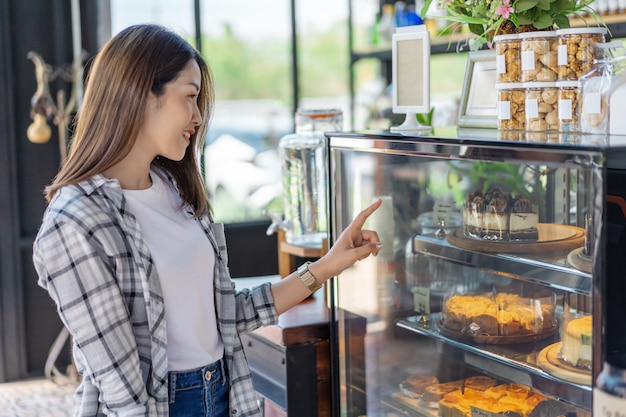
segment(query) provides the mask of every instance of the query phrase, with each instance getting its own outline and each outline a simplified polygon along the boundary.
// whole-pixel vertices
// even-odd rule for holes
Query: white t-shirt
[[[167,334],[168,371],[184,371],[199,368],[221,359],[223,355],[223,344],[217,328],[213,286],[215,258],[213,247],[198,222],[181,207],[181,200],[176,190],[157,173],[152,170],[151,175],[153,184],[150,188],[143,190],[123,190],[129,209],[135,216],[151,254],[159,276],[164,299]]]

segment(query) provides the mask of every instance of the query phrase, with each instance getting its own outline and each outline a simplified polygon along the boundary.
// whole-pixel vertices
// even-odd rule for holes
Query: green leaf
[[[562,14],[568,16],[577,10],[578,6],[577,7],[577,2],[573,1],[563,0],[559,0],[551,5],[551,13],[554,15],[558,14]]]
[[[518,14],[517,16],[518,24],[521,25],[529,25],[533,23],[533,20],[528,15],[524,14]]]
[[[521,0],[517,2],[516,1],[514,8],[515,8],[515,12],[518,13],[526,11],[531,9],[537,6],[538,2],[538,0]]]
[[[472,17],[454,10],[452,9],[448,9],[448,14],[445,18],[450,21],[454,21],[469,24],[483,24],[486,20],[482,17]]]
[[[553,16],[553,21],[558,27],[562,29],[571,27],[570,26],[570,22],[567,16],[560,14]]]
[[[550,10],[550,1],[548,0],[539,0],[537,4],[537,8],[541,10],[546,10],[544,11]]]
[[[469,25],[468,23],[468,28],[469,28],[471,32],[479,36],[480,36],[484,33],[484,29],[483,25],[470,23]]]
[[[432,0],[425,0],[424,3],[424,4],[419,15],[425,19],[429,8],[432,2]]]
[[[432,126],[433,117],[434,113],[434,107],[431,107],[430,111],[427,113],[422,114],[420,113],[416,114],[416,118],[419,123],[425,126]]]
[[[549,14],[544,12],[540,14],[533,24],[534,24],[535,28],[540,29],[545,29],[553,25],[552,17]]]

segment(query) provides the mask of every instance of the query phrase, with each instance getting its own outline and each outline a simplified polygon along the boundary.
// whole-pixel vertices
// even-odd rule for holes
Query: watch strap
[[[312,262],[308,261],[299,267],[298,267],[297,271],[303,284],[313,293],[322,287],[322,286],[315,278],[309,270],[309,264]]]

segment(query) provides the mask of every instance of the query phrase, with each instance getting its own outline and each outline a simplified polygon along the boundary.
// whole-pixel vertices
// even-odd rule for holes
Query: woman
[[[378,201],[360,213],[323,257],[276,283],[236,292],[228,272],[226,246],[222,225],[211,222],[210,208],[197,161],[214,102],[213,83],[209,69],[197,51],[176,34],[156,25],[140,25],[127,28],[108,42],[96,58],[88,76],[83,103],[67,159],[46,192],[48,204],[41,227],[34,244],[34,263],[42,286],[56,303],[59,315],[73,337],[73,357],[83,379],[75,398],[75,415],[160,416],[260,416],[239,334],[276,323],[279,314],[307,298],[318,286],[358,260],[379,252],[381,245],[375,232],[361,229],[366,219],[380,205]]]

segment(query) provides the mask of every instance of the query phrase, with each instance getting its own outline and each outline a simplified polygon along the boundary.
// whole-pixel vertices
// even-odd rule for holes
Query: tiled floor
[[[41,378],[0,384],[0,417],[70,417],[72,414],[72,400],[73,394],[76,388],[75,384],[57,384],[47,379]]]

